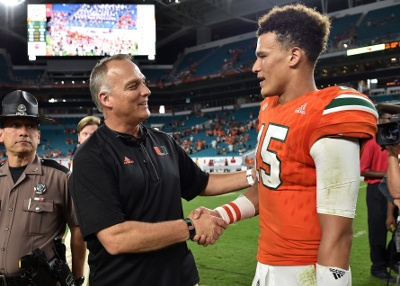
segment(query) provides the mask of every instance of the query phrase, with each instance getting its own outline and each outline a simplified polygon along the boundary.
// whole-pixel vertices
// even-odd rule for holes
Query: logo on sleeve
[[[134,161],[130,159],[125,156],[124,160],[124,164],[133,164],[134,162]]]
[[[305,103],[305,104],[301,106],[295,110],[295,113],[304,114],[305,114],[305,110],[307,103]]]
[[[158,147],[154,147],[154,148],[156,152],[159,156],[163,156],[168,154],[167,150],[165,146],[161,146],[160,149]]]
[[[268,103],[265,103],[262,107],[262,111],[263,111],[268,107]]]
[[[341,278],[345,275],[345,271],[338,269],[333,268],[329,268],[329,270],[333,275],[336,280]]]

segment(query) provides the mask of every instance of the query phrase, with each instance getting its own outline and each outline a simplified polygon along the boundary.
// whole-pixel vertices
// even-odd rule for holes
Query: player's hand
[[[211,244],[215,244],[219,237],[219,236],[223,234],[223,229],[227,229],[227,223],[222,219],[206,213],[204,211],[196,220],[194,217],[192,212],[188,217],[192,220],[195,226],[196,230],[196,236],[192,239],[200,245],[202,245],[205,247]]]
[[[217,211],[206,208],[202,206],[192,211],[191,214],[193,217],[193,219],[197,219],[203,214],[208,214],[216,217],[221,218],[221,215]]]

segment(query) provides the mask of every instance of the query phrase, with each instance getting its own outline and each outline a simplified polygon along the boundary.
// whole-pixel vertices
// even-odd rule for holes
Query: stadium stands
[[[243,107],[239,104],[234,109],[226,111],[204,112],[199,117],[199,114],[160,116],[152,116],[145,121],[145,125],[157,127],[173,136],[177,141],[193,158],[200,157],[227,157],[238,156],[243,157],[253,151],[257,142],[256,121],[258,114],[258,107]],[[254,50],[256,43],[256,37],[252,35],[244,39],[237,38],[224,41],[215,46],[207,46],[202,49],[189,49],[183,56],[180,61],[175,63],[176,68],[154,68],[147,66],[142,69],[147,78],[154,86],[190,79],[201,79],[213,75],[224,75],[233,72],[237,73],[248,72],[251,65],[255,59]],[[400,22],[400,10],[392,7],[385,8],[339,17],[332,19],[332,29],[329,41],[334,50],[339,48],[339,42],[351,39],[353,45],[357,45],[358,42],[369,41],[373,38],[375,43],[388,36],[392,38],[398,34]],[[76,147],[77,137],[73,131],[81,118],[72,118],[62,117],[58,119],[58,124],[53,126],[41,126],[41,134],[42,142],[38,149],[38,153],[42,156],[50,156],[51,151],[65,157],[74,152]],[[36,83],[38,79],[42,79],[45,71],[41,69],[12,69],[5,53],[0,51],[0,84],[9,83]],[[389,86],[371,89],[369,95],[375,103],[388,102],[399,102],[400,94],[400,86]],[[231,144],[222,139],[213,146],[213,141],[220,137],[227,138],[242,127],[245,127],[238,132],[235,144]],[[223,130],[224,136],[218,136],[213,130]],[[198,141],[203,143],[199,151],[196,145]],[[119,20],[127,13],[115,15]],[[4,152],[4,146],[0,146],[0,152]],[[208,134],[209,130],[213,131],[212,135]],[[226,148],[226,154],[221,150]],[[398,4],[395,8],[400,8]],[[234,145],[234,149],[229,146]]]
[[[252,42],[256,40],[254,36],[254,38],[232,43],[226,44],[222,46],[210,56],[200,64],[197,68],[196,76],[200,76],[211,75],[219,73],[228,71],[236,68],[240,62],[242,54],[250,50],[254,55],[254,48]]]
[[[329,39],[329,43],[336,48],[338,48],[340,42],[343,41],[349,40],[354,42],[356,34],[356,25],[362,14],[358,12],[358,14],[351,15],[343,17],[337,18],[332,19],[332,26],[330,35]]]
[[[396,6],[397,9],[390,7],[369,11],[360,24],[358,30],[358,39],[363,42],[368,40],[369,44],[377,44],[383,38],[391,38],[391,35],[399,34],[400,22],[400,6]]]

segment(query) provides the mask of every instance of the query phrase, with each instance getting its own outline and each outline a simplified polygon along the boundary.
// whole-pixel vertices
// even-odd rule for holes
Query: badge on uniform
[[[45,185],[43,184],[39,184],[35,186],[34,189],[35,193],[39,195],[41,195],[45,193],[47,189]]]

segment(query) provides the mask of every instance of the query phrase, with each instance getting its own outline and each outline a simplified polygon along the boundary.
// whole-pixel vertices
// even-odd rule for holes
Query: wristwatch
[[[189,232],[189,238],[191,241],[196,234],[196,232],[194,224],[190,218],[185,218],[187,219],[184,219],[187,224]]]
[[[252,175],[252,169],[248,169],[250,170],[247,170],[246,175],[249,186],[253,186],[255,182]]]
[[[76,285],[79,286],[83,285],[85,278],[86,277],[79,277],[81,278],[76,278],[75,281]]]

